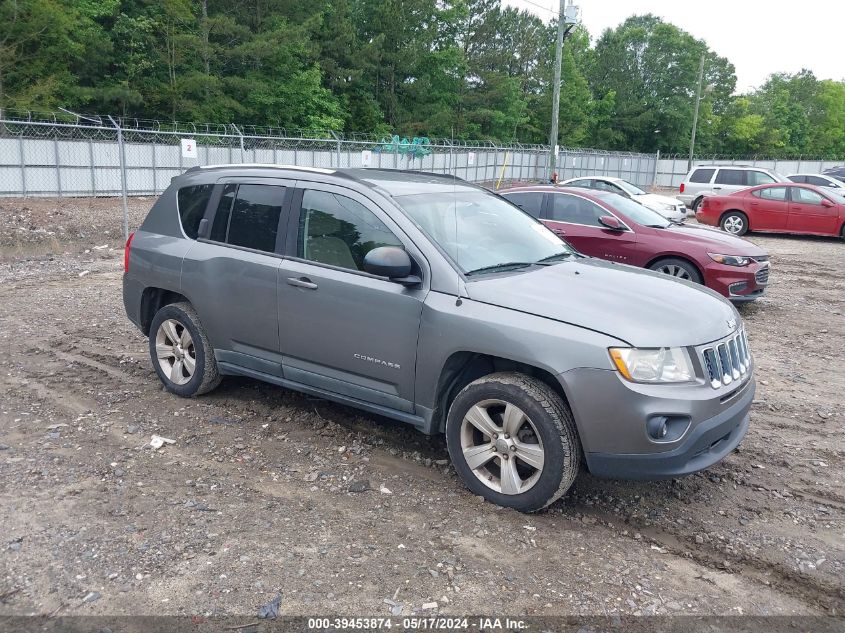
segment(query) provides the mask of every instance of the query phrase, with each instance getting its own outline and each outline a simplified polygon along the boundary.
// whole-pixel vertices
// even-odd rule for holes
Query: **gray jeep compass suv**
[[[148,338],[153,367],[169,392],[188,397],[208,392],[226,375],[248,376],[406,422],[427,434],[444,433],[455,469],[474,494],[526,512],[541,509],[566,492],[582,464],[595,475],[624,478],[671,478],[704,469],[730,453],[745,435],[753,395],[752,360],[742,323],[732,305],[707,289],[652,272],[583,257],[531,216],[485,189],[449,177],[413,172],[350,169],[334,171],[263,165],[192,168],[174,180],[127,243],[123,295],[128,316]]]

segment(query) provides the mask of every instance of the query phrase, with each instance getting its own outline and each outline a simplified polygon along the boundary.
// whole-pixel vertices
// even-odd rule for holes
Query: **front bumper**
[[[736,448],[746,433],[749,422],[749,412],[755,391],[754,377],[750,375],[740,383],[721,389],[713,389],[701,383],[686,385],[643,385],[625,382],[615,371],[579,369],[562,374],[561,378],[575,417],[589,471],[596,476],[625,479],[661,479],[687,475],[709,467],[722,459]],[[679,420],[688,420],[687,430],[671,441],[658,441],[650,438],[647,431],[647,421],[656,416],[666,416]]]
[[[743,267],[728,266],[714,263],[704,268],[704,281],[706,286],[718,292],[733,302],[738,303],[753,301],[763,294],[768,284],[769,272],[769,264],[752,263],[751,265]]]

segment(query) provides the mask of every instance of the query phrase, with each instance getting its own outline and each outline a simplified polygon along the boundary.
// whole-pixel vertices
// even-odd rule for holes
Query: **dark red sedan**
[[[763,293],[769,279],[769,257],[765,251],[748,241],[706,227],[685,225],[671,222],[655,212],[634,201],[614,193],[592,190],[546,186],[530,186],[501,190],[500,194],[546,224],[553,231],[586,255],[646,268],[705,285],[736,302],[752,301]]]
[[[838,236],[845,238],[845,197],[813,185],[784,183],[747,188],[729,195],[704,197],[696,213],[696,218],[701,223],[721,227],[724,231],[736,235],[742,235],[749,231],[759,231]]]

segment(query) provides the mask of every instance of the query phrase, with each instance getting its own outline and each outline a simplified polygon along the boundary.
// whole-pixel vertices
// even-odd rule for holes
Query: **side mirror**
[[[833,202],[825,198],[823,198],[820,205],[826,208],[831,208],[835,206]]]
[[[377,276],[386,277],[393,281],[409,286],[419,285],[421,281],[419,277],[410,275],[412,268],[411,258],[405,250],[399,247],[391,246],[385,246],[370,250],[364,257],[364,271]]]
[[[620,221],[614,216],[602,216],[598,218],[599,223],[603,225],[606,228],[615,231],[624,231],[624,227]]]

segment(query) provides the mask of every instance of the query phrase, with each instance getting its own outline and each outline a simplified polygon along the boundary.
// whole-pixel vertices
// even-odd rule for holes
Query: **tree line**
[[[501,4],[500,0],[117,0],[1,0],[0,5],[0,108],[43,110],[60,108],[151,119],[248,124],[290,128],[534,143],[548,143],[556,23]],[[560,145],[649,152],[680,153],[688,151],[700,57],[706,60],[696,149],[703,154],[845,156],[845,83],[818,79],[810,72],[771,75],[759,89],[737,96],[735,66],[709,48],[705,41],[652,15],[637,15],[591,39],[584,27],[575,28],[565,44],[562,66]]]

